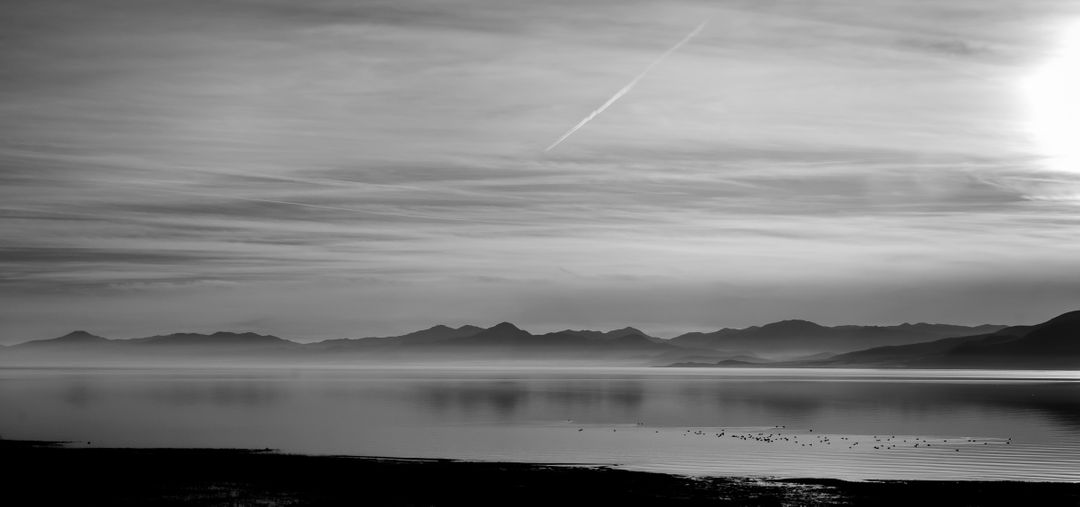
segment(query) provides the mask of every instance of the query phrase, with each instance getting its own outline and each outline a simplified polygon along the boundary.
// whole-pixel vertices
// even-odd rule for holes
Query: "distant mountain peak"
[[[417,344],[428,344],[466,336],[477,333],[483,329],[473,326],[462,326],[461,328],[455,329],[445,325],[439,324],[423,330],[396,337],[390,337],[384,339],[397,340],[404,343]]]
[[[107,339],[103,337],[95,335],[83,330],[76,330],[57,338],[48,341],[78,342],[95,341],[106,341]]]
[[[273,337],[270,335],[262,335],[252,332],[246,332],[240,333],[223,331],[213,332],[212,336],[219,337],[232,337],[255,338],[268,338]]]
[[[603,333],[603,336],[607,338],[622,339],[628,338],[643,339],[649,340],[651,337],[642,331],[636,328],[628,326],[623,328],[610,331]]]
[[[799,319],[790,319],[771,323],[761,326],[760,330],[767,331],[801,332],[814,331],[818,331],[826,329],[826,327],[810,321]]]
[[[498,324],[487,329],[490,331],[522,331],[517,326],[509,322],[502,322]]]
[[[498,342],[505,340],[512,340],[525,339],[531,337],[531,333],[527,332],[508,322],[503,322],[496,325],[469,336],[462,337],[465,343],[485,342],[491,340]]]
[[[293,344],[295,343],[272,335],[263,335],[252,332],[245,332],[241,333],[224,331],[219,331],[209,334],[183,332],[132,339],[133,343],[170,345],[205,345],[220,344],[237,345],[286,344]]]
[[[36,346],[40,345],[57,346],[79,345],[92,344],[111,342],[109,339],[95,335],[83,330],[77,330],[56,338],[36,340],[25,342],[16,346]]]

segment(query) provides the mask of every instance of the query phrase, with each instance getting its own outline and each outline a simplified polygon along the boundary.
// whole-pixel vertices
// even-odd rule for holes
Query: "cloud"
[[[389,333],[440,321],[485,322],[520,316],[538,325],[632,322],[636,310],[652,308],[647,325],[677,329],[681,322],[751,324],[803,308],[813,298],[776,296],[789,284],[801,294],[821,293],[820,313],[916,280],[943,280],[850,316],[888,320],[887,305],[944,289],[993,283],[998,311],[1009,305],[1009,284],[1048,279],[1075,263],[1075,200],[1053,197],[1072,183],[1068,177],[1035,170],[1040,153],[1024,132],[1014,84],[1047,50],[1044,28],[1067,14],[1067,2],[814,2],[491,2],[211,0],[177,4],[121,0],[99,3],[43,0],[14,4],[0,23],[0,181],[0,263],[7,300],[31,297],[21,313],[5,314],[0,332],[51,329],[50,317],[89,302],[118,329],[179,321],[170,311],[208,322],[272,322],[297,331],[326,322],[331,335],[357,325]],[[711,15],[710,27],[559,150],[539,157],[536,144],[597,103],[693,24]],[[556,324],[558,312],[527,308],[553,299],[583,304],[578,320]],[[1019,304],[1021,317],[1063,297],[1057,290]],[[756,312],[732,292],[752,294],[767,302]],[[969,305],[956,320],[993,314]],[[145,316],[124,315],[134,299]],[[908,319],[934,308],[912,304]]]
[[[907,39],[900,41],[900,45],[934,53],[964,57],[977,55],[988,52],[988,48],[973,45],[965,41],[953,39],[941,39],[937,40],[919,39]]]

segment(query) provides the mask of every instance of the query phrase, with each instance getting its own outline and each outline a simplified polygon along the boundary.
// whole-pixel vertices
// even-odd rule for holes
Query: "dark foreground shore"
[[[0,457],[5,465],[1,501],[6,505],[554,505],[917,505],[1080,505],[1080,484],[993,482],[852,482],[816,479],[761,480],[730,478],[699,479],[624,470],[546,465],[294,455],[254,451],[201,449],[120,449],[67,447],[56,443],[0,440]]]

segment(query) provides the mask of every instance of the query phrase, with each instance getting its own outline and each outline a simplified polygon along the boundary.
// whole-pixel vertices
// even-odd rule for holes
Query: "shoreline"
[[[363,503],[381,505],[495,505],[610,504],[629,502],[635,505],[910,505],[919,501],[965,505],[1019,505],[1038,497],[1040,505],[1080,505],[1080,483],[983,481],[854,481],[808,478],[694,477],[620,469],[605,465],[507,463],[428,458],[285,454],[273,450],[73,447],[61,442],[0,440],[0,453],[13,471],[5,474],[5,498],[14,504],[153,505],[335,505]]]

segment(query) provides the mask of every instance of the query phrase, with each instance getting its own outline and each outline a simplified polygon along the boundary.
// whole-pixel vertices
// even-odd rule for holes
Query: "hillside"
[[[991,333],[951,338],[902,346],[879,347],[838,355],[815,364],[826,366],[874,366],[887,367],[1000,368],[1080,369],[1080,311],[1073,311],[1034,326],[1014,326]]]
[[[990,333],[998,331],[1006,327],[998,325],[965,326],[921,323],[890,326],[869,326],[847,325],[830,327],[804,320],[786,320],[759,326],[753,326],[741,329],[724,328],[710,333],[689,333],[673,338],[671,342],[680,346],[702,348],[730,352],[748,352],[759,354],[795,356],[827,352],[831,353],[846,352],[879,346],[911,344],[949,337]]]

